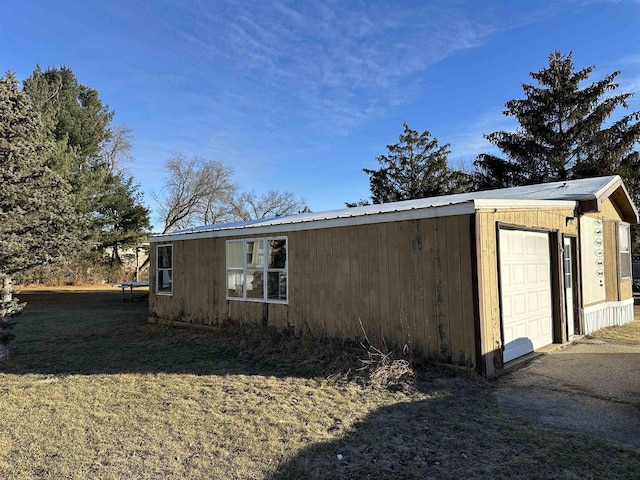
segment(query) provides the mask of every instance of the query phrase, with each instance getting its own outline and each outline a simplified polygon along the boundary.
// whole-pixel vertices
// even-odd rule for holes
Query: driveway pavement
[[[523,417],[546,426],[571,430],[607,438],[640,447],[640,344],[614,340],[582,340],[570,345],[536,357],[521,367],[505,374],[496,380],[493,385],[498,404],[506,412]]]

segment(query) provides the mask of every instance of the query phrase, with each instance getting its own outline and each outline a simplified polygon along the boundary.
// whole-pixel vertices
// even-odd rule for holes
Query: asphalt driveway
[[[534,422],[551,427],[572,430],[610,439],[640,447],[640,344],[618,340],[590,340],[586,339],[534,358],[529,362],[500,377],[492,384],[499,407],[509,413],[524,417]]]

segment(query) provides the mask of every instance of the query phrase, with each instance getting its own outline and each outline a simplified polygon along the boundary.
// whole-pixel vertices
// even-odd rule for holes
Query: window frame
[[[632,259],[632,254],[630,230],[630,224],[623,222],[619,222],[617,226],[617,242],[619,273],[619,280],[627,280],[632,279],[633,274]],[[628,259],[628,272],[623,272],[623,263],[622,261],[623,255],[627,255]],[[627,249],[623,251],[621,243],[624,234],[626,241]],[[628,273],[625,277],[624,273]]]
[[[156,258],[155,287],[155,294],[160,295],[173,296],[173,271],[174,267],[173,256],[173,243],[157,244],[156,247]],[[171,258],[171,267],[159,267],[159,261],[160,258],[159,253],[159,248],[165,248],[170,246]],[[169,291],[162,291],[159,289],[160,283],[160,271],[169,271],[171,279],[171,287]]]
[[[288,250],[289,244],[287,236],[276,236],[274,237],[266,237],[235,239],[230,239],[225,242],[225,273],[226,299],[232,301],[242,301],[279,304],[288,304],[289,298],[289,277],[288,273],[289,259],[289,255]],[[284,274],[286,278],[286,300],[277,299],[269,298],[269,292],[268,283],[269,273],[275,273]],[[271,241],[277,241],[284,240],[285,244],[285,263],[284,268],[269,268],[270,259],[269,246]],[[257,273],[262,275],[262,297],[251,297],[247,295],[247,279],[249,274],[255,275]],[[247,262],[248,254],[248,243],[262,242],[262,265],[258,266],[253,262],[249,267]],[[242,268],[229,265],[229,257],[228,253],[229,245],[235,243],[242,243],[242,257],[243,261]],[[230,273],[242,274],[242,296],[229,296],[230,287],[229,286]]]

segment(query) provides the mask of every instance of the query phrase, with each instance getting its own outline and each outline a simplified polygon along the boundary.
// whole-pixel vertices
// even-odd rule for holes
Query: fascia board
[[[254,226],[236,227],[224,229],[215,229],[191,233],[169,234],[148,237],[151,243],[168,242],[184,240],[253,235],[259,235],[321,229],[394,222],[421,219],[470,214],[474,214],[476,209],[472,200],[457,204],[410,209],[390,212],[368,214],[345,217],[321,219],[304,222],[282,222],[261,226]]]
[[[568,200],[523,200],[501,199],[476,199],[474,202],[476,210],[485,209],[504,209],[525,208],[529,209],[544,208],[575,208],[577,203],[576,201]]]

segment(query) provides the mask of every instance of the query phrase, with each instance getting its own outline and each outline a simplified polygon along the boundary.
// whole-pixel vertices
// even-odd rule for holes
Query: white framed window
[[[156,246],[156,293],[163,295],[172,295],[172,244],[166,244]]]
[[[630,228],[628,224],[618,224],[618,241],[619,263],[619,270],[621,279],[631,278],[632,274],[632,262],[631,251],[630,232]]]
[[[273,237],[236,240],[227,240],[226,248],[227,299],[273,303],[288,303],[288,260],[287,237]]]

